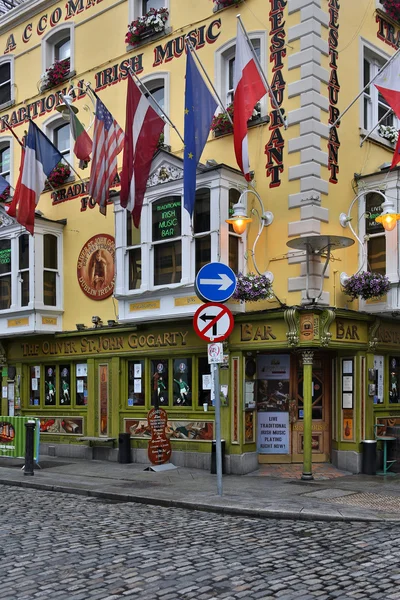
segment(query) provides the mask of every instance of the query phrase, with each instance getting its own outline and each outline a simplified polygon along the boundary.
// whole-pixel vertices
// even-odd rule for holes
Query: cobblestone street
[[[238,600],[297,599],[400,599],[400,526],[386,523],[329,523],[251,519],[240,517],[225,517],[214,514],[126,503],[108,503],[94,499],[4,486],[0,486],[1,544],[0,579],[2,583],[1,600],[114,600],[135,597],[145,600]]]

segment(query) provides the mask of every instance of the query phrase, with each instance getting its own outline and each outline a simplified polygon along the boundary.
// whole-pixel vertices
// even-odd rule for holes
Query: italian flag
[[[79,160],[79,166],[81,169],[86,168],[90,159],[90,155],[92,151],[92,141],[89,136],[84,127],[77,117],[71,106],[69,99],[64,96],[64,102],[68,108],[70,117],[71,132],[75,142],[74,147],[74,153]]]

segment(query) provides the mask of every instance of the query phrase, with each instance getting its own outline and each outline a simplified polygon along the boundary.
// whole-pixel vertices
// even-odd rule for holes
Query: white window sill
[[[389,142],[386,138],[381,137],[375,130],[374,132],[370,134],[368,138],[364,143],[370,142],[388,150],[391,152],[393,152],[397,144]],[[367,135],[368,131],[363,128],[359,128],[360,136],[360,141],[363,141],[364,137]]]
[[[15,101],[16,100],[12,99],[8,101],[3,103],[4,104],[0,104],[0,112],[9,108],[14,105],[15,105]]]

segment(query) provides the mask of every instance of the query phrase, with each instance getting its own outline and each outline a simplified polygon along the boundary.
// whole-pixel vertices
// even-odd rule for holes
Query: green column
[[[314,351],[302,351],[303,369],[303,423],[304,427],[303,438],[303,472],[301,478],[303,480],[313,480],[312,469],[312,368]]]

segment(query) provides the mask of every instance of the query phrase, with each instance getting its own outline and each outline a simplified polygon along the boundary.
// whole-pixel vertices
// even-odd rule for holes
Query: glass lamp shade
[[[229,219],[226,220],[227,223],[232,225],[234,232],[240,235],[244,233],[246,229],[248,223],[252,222],[252,219],[246,216],[242,216],[244,217],[236,217]]]
[[[400,214],[394,213],[385,212],[375,218],[375,222],[381,223],[386,231],[392,231],[396,226],[397,222],[400,218]]]

